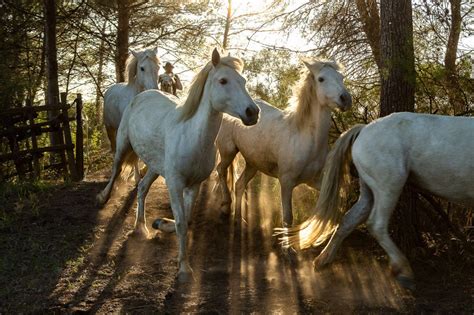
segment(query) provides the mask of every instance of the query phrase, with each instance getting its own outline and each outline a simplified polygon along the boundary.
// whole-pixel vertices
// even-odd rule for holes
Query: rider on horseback
[[[160,75],[159,74],[159,78],[160,90],[174,95],[177,96],[177,90],[182,90],[183,88],[181,82],[179,78],[176,74],[173,73],[173,70],[174,66],[169,62],[167,62],[163,68],[165,69],[165,73]]]

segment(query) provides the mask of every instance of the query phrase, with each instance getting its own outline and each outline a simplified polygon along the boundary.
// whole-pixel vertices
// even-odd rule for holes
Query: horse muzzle
[[[256,104],[251,104],[247,106],[243,115],[239,115],[240,119],[241,119],[244,125],[249,126],[254,125],[258,122],[260,109],[259,108]]]

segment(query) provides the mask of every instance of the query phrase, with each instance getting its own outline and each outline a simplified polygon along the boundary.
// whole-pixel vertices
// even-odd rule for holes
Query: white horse
[[[116,136],[118,128],[124,112],[127,106],[133,99],[136,95],[145,90],[158,88],[158,75],[160,62],[157,56],[157,48],[137,52],[132,50],[126,62],[126,71],[125,76],[128,82],[116,83],[108,88],[104,95],[104,105],[103,118],[109,140],[111,144],[112,153],[116,151]],[[139,181],[138,166],[134,164],[135,180]]]
[[[283,219],[284,226],[291,226],[293,218],[292,213],[292,191],[298,184],[305,183],[314,188],[319,189],[319,177],[325,161],[328,150],[329,129],[331,125],[331,111],[336,109],[345,110],[349,109],[352,103],[352,99],[345,87],[339,65],[335,62],[317,61],[311,63],[303,62],[308,70],[295,91],[296,100],[295,105],[284,112],[262,101],[256,101],[261,109],[261,117],[259,123],[251,127],[246,127],[236,120],[225,116],[216,142],[220,156],[220,162],[216,168],[219,175],[219,184],[223,197],[222,207],[224,212],[230,211],[231,198],[227,184],[227,170],[239,151],[244,157],[246,164],[243,172],[235,185],[235,217],[240,220],[241,204],[244,191],[248,183],[259,170],[267,175],[278,178],[281,188]]]
[[[107,186],[97,197],[100,203],[107,202],[114,182],[120,172],[123,162],[130,163],[137,159],[136,155],[146,163],[148,170],[138,187],[138,206],[134,234],[144,237],[148,236],[144,211],[145,198],[150,186],[160,175],[166,178],[179,245],[179,280],[187,280],[192,273],[188,260],[186,247],[188,222],[201,182],[208,178],[215,164],[216,150],[214,143],[221,124],[223,112],[240,118],[246,126],[258,122],[259,109],[250,97],[245,87],[245,80],[240,74],[244,62],[234,57],[221,57],[215,48],[212,55],[212,61],[207,64],[196,77],[190,88],[188,96],[184,104],[177,106],[175,97],[171,98],[157,90],[146,91],[138,95],[127,109],[119,128],[117,138],[117,146],[111,178]]]
[[[322,244],[327,238],[332,237],[321,253],[315,260],[316,267],[328,264],[332,261],[340,244],[357,226],[365,221],[370,232],[387,253],[394,273],[401,284],[408,288],[414,288],[413,273],[408,261],[389,236],[388,225],[390,217],[404,186],[407,181],[417,187],[453,202],[474,204],[474,118],[455,117],[408,113],[397,113],[377,120],[367,125],[358,125],[349,130],[338,139],[326,162],[320,195],[312,217],[300,225],[288,230],[289,236],[282,238],[286,246],[292,245],[301,248]],[[359,174],[360,188],[360,197],[356,204],[343,217],[343,212],[338,207],[339,192],[345,176],[348,175],[348,168],[351,158]]]

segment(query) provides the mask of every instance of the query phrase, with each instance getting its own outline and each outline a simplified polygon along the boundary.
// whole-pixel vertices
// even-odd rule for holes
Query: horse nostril
[[[246,108],[245,113],[247,117],[251,118],[254,114],[254,111],[250,106]]]
[[[340,97],[341,102],[344,104],[346,102],[347,96],[346,98],[345,94],[341,94]]]
[[[343,105],[348,106],[350,106],[352,103],[352,99],[350,94],[348,93],[344,93],[340,95],[340,99]]]

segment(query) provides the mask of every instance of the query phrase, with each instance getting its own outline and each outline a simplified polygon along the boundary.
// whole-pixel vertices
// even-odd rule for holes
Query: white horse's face
[[[253,125],[257,123],[260,109],[258,107],[253,101],[245,87],[246,80],[235,70],[230,67],[220,64],[220,59],[216,49],[213,54],[213,62],[214,68],[210,73],[210,83],[211,87],[210,92],[210,97],[211,103],[214,109],[220,112],[223,112],[235,117],[240,118],[245,125]]]
[[[139,59],[137,63],[137,67],[136,82],[140,86],[145,90],[152,89],[158,89],[158,79],[159,65],[154,62],[152,58],[148,55],[150,51],[146,51]]]
[[[348,110],[352,104],[352,99],[351,95],[347,90],[344,84],[342,74],[331,66],[324,66],[320,70],[316,72],[310,66],[309,68],[313,74],[315,80],[316,90],[318,101],[322,106],[327,106],[334,110],[337,109],[344,111]]]

